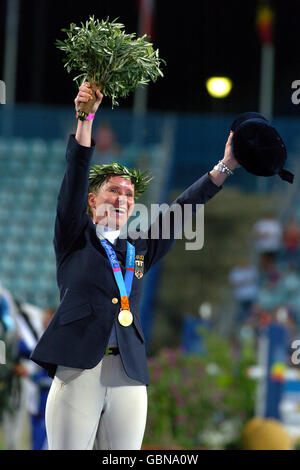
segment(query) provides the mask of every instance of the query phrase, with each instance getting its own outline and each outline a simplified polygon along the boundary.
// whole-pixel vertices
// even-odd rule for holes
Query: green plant
[[[84,80],[95,84],[95,88],[100,88],[103,94],[111,98],[113,107],[118,105],[117,97],[124,98],[139,85],[146,85],[150,80],[156,81],[159,76],[163,76],[161,69],[161,63],[166,63],[159,56],[159,51],[153,49],[153,44],[146,40],[150,37],[145,35],[136,39],[136,33],[128,34],[123,30],[124,25],[114,20],[110,22],[109,18],[100,21],[91,16],[89,20],[79,26],[73,23],[70,25],[70,29],[63,29],[67,34],[67,38],[63,41],[57,39],[56,46],[67,54],[64,61],[68,72],[79,71],[80,73],[74,79],[79,86]]]
[[[149,359],[149,368],[151,381],[148,394],[149,398],[148,417],[145,439],[145,443],[158,443],[166,445],[179,445],[191,449],[201,446],[217,447],[229,445],[239,439],[241,429],[245,422],[253,415],[254,403],[255,382],[247,376],[246,371],[249,365],[255,362],[255,350],[253,344],[244,344],[238,355],[231,343],[212,332],[202,329],[200,333],[204,337],[205,351],[202,355],[186,354],[179,349],[163,349],[154,357]]]

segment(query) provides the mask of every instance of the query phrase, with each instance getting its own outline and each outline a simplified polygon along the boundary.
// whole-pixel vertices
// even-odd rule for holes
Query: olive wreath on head
[[[111,176],[121,176],[131,181],[134,186],[134,200],[138,199],[147,188],[147,187],[153,178],[148,171],[141,172],[140,170],[134,168],[130,169],[123,165],[117,162],[113,161],[112,163],[99,165],[95,165],[90,168],[89,179],[89,192],[93,192],[97,190],[106,179]]]

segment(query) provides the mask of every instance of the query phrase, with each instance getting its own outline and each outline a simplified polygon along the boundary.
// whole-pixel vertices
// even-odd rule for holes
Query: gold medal
[[[125,327],[129,326],[132,324],[133,320],[133,316],[130,310],[121,310],[118,316],[118,320],[121,325]]]

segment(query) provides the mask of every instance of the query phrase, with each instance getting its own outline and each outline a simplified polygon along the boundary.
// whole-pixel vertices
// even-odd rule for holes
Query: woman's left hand
[[[226,166],[227,166],[232,170],[240,166],[238,162],[235,158],[233,153],[232,146],[233,131],[231,131],[227,140],[225,147],[224,156],[222,160]]]

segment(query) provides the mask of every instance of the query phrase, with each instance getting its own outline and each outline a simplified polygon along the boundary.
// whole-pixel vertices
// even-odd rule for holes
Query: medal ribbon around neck
[[[131,291],[134,274],[135,252],[135,247],[127,241],[126,265],[125,282],[123,276],[121,268],[114,249],[109,243],[103,236],[99,234],[98,236],[102,245],[105,250],[111,265],[116,282],[119,289],[121,300],[121,311],[119,315],[119,322],[124,326],[129,326],[132,322],[132,318],[128,320],[128,315],[132,317],[132,315],[129,310],[129,298]],[[128,312],[126,319],[126,321],[120,321],[122,311]],[[123,323],[129,323],[126,325]]]

